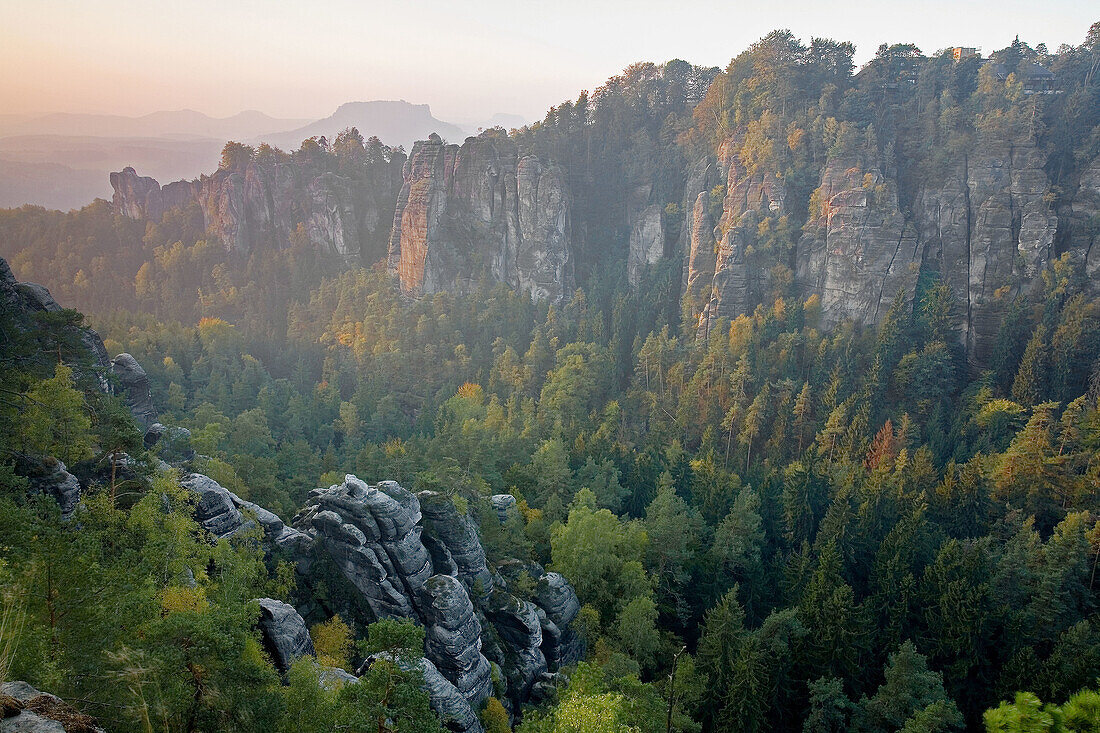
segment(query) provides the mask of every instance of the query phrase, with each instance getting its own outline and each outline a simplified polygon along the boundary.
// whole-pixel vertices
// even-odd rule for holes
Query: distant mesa
[[[402,146],[409,150],[415,141],[427,138],[430,134],[435,133],[450,141],[461,141],[467,135],[459,126],[433,118],[428,104],[414,104],[401,100],[387,101],[351,102],[341,105],[330,117],[284,132],[262,136],[262,141],[287,150],[295,149],[307,138],[324,135],[330,140],[347,127],[356,127],[364,137],[376,136],[384,143],[391,146]]]

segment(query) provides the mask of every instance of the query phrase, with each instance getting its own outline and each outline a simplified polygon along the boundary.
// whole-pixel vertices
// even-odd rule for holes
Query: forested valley
[[[65,730],[170,731],[776,731],[1100,731],[1100,272],[1100,23],[1081,44],[1053,51],[1018,41],[987,61],[887,44],[856,74],[852,44],[774,31],[720,69],[639,63],[522,130],[489,130],[480,138],[556,166],[571,203],[571,271],[565,298],[547,300],[490,273],[414,294],[395,273],[388,221],[370,230],[350,256],[317,246],[304,222],[248,252],[217,237],[199,198],[136,218],[103,199],[67,213],[30,207],[0,211],[0,254],[10,266],[0,318],[0,682],[22,680],[67,701]],[[471,704],[477,720],[449,719],[425,687],[424,656],[439,655],[430,603],[403,617],[355,600],[337,562],[317,560],[328,535],[312,536],[313,570],[270,535],[271,526],[321,527],[326,486],[350,493],[389,480],[401,485],[383,490],[421,522],[437,572],[450,540],[439,516],[476,529],[487,579],[474,580],[452,546],[461,594],[488,640],[512,601],[543,617],[541,677],[527,679],[505,629],[484,644],[493,690]],[[838,191],[856,191],[883,222],[858,241],[924,242],[920,223],[965,159],[962,188],[976,197],[972,172],[1006,147],[1015,198],[1026,170],[1049,182],[1006,220],[1014,256],[980,282],[972,256],[964,285],[945,244],[929,245],[903,268],[893,260],[866,304],[810,279],[815,253],[836,251]],[[228,143],[219,174],[338,176],[379,198],[406,154],[348,130],[332,141],[309,139],[296,152]],[[261,598],[286,602],[302,616],[313,653],[280,667],[258,630]],[[197,474],[270,514],[217,539],[189,482]],[[160,432],[152,439],[111,365],[88,344],[101,337],[107,355],[130,354],[144,371]],[[556,573],[571,584],[579,606],[565,630],[541,595]],[[60,464],[79,484],[79,507],[66,507],[43,489]],[[656,211],[659,256],[636,258],[640,211]],[[1041,262],[1023,244],[1041,212],[1052,234]],[[551,627],[575,642],[556,670],[547,647]],[[62,307],[26,307],[28,282],[42,283]],[[26,706],[9,693],[0,697],[6,717]],[[709,247],[710,267],[696,266],[697,240]]]

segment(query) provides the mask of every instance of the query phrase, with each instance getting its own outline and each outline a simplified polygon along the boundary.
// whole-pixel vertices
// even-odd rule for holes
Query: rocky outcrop
[[[24,681],[13,681],[0,684],[0,733],[104,733],[102,728],[98,727],[94,718],[80,712],[54,695],[39,691]]]
[[[196,498],[194,514],[196,520],[216,539],[224,539],[232,536],[247,527],[246,520],[242,515],[233,499],[233,495],[214,480],[202,474],[192,473],[180,481],[180,485],[194,494]]]
[[[866,168],[859,159],[839,156],[830,160],[824,168],[818,190],[821,204],[806,227],[799,249],[798,277],[804,288],[821,295],[823,321],[830,326],[845,320],[868,324],[877,323],[899,291],[911,296],[915,289],[922,257],[916,230],[900,211],[895,183],[885,178],[877,168]]]
[[[426,627],[425,644],[426,657],[431,660],[443,676],[451,682],[472,707],[476,708],[492,694],[491,666],[482,652],[482,627],[466,589],[457,578],[446,575],[434,575],[427,580],[421,590],[421,606]]]
[[[963,157],[941,186],[922,189],[915,213],[925,260],[938,271],[962,309],[958,325],[969,359],[976,364],[985,363],[990,355],[1002,315],[1014,296],[1032,290],[1041,282],[1041,273],[1053,256],[1058,220],[1049,200],[1050,182],[1043,168],[1045,158],[1032,140],[1008,140],[982,135],[970,152]]]
[[[56,501],[60,509],[63,521],[70,519],[78,507],[82,494],[80,482],[73,474],[69,473],[64,463],[52,457],[36,458],[24,456],[18,456],[16,462],[16,472],[28,480],[30,493],[48,496]]]
[[[437,134],[415,145],[404,170],[404,182],[397,201],[390,241],[388,264],[406,293],[420,295],[443,291],[467,291],[485,279],[506,284],[537,299],[560,303],[572,290],[573,280],[569,198],[561,172],[532,156],[519,156],[514,141],[489,133],[467,139],[462,146],[444,144]]]
[[[691,210],[685,212],[685,308],[691,314],[701,311],[699,332],[705,336],[714,320],[750,312],[766,299],[765,270],[773,264],[792,267],[796,286],[804,296],[819,295],[824,325],[830,326],[846,320],[870,326],[881,320],[898,291],[912,299],[921,272],[933,272],[947,284],[960,307],[956,327],[972,365],[987,362],[1003,312],[1015,295],[1028,293],[1041,283],[1041,274],[1056,253],[1069,251],[1082,262],[1091,280],[1100,272],[1100,257],[1093,250],[1100,207],[1100,162],[1084,169],[1076,189],[1056,210],[1043,154],[1033,138],[1007,139],[983,132],[940,181],[920,181],[906,206],[899,200],[897,172],[878,163],[864,151],[834,153],[825,161],[806,222],[790,259],[760,264],[748,256],[755,246],[755,229],[765,217],[786,215],[789,197],[780,171],[750,170],[740,158],[741,138],[734,136],[719,148],[717,168],[725,172],[726,188],[721,218],[711,227],[708,197],[698,190]],[[685,194],[704,185],[699,163],[689,180]],[[718,238],[717,253],[710,258],[711,230]]]
[[[40,312],[51,313],[61,311],[63,307],[57,303],[47,288],[35,283],[17,281],[6,260],[0,256],[0,311],[13,321],[12,326],[21,330],[32,328],[31,318],[33,313]],[[95,330],[83,326],[77,333],[80,342],[93,366],[102,375],[110,363],[102,340]],[[101,385],[106,389],[106,384],[101,381]]]
[[[290,247],[301,228],[311,244],[323,252],[355,262],[372,263],[384,255],[396,194],[400,184],[404,155],[394,151],[387,160],[370,163],[341,163],[345,166],[336,170],[312,163],[305,157],[275,155],[252,161],[232,170],[222,168],[193,182],[180,181],[161,187],[155,179],[138,176],[131,167],[111,175],[116,210],[131,218],[157,221],[170,209],[195,204],[201,209],[207,234],[219,239],[229,251],[246,256],[252,252]]]
[[[715,272],[717,249],[714,233],[714,222],[710,212],[710,197],[708,191],[699,191],[690,211],[690,217],[684,226],[687,233],[688,248],[685,262],[684,295],[688,313],[692,315],[697,315],[710,300]]]
[[[509,577],[525,572],[536,591],[533,600],[522,600],[509,592],[509,581],[488,563],[472,518],[458,509],[452,497],[429,491],[414,495],[392,480],[371,486],[349,474],[341,484],[313,491],[291,528],[270,512],[240,499],[205,475],[190,474],[180,484],[196,494],[196,519],[216,538],[232,538],[258,521],[269,544],[295,562],[302,587],[333,583],[331,577],[322,575],[316,552],[329,559],[362,603],[339,611],[351,623],[361,628],[378,618],[407,618],[425,626],[426,685],[438,713],[476,721],[464,712],[475,708],[494,691],[495,678],[509,704],[516,707],[552,685],[552,673],[579,659],[584,649],[571,624],[580,609],[576,594],[564,578],[532,564],[512,562],[504,569]],[[514,497],[500,494],[493,503],[504,508],[504,521],[517,514]],[[283,608],[280,625],[296,618]]]
[[[676,250],[683,261],[682,292],[686,294],[698,291],[688,286],[693,271],[697,273],[696,278],[700,277],[700,267],[713,267],[713,255],[708,263],[706,253],[714,254],[713,241],[709,250],[704,246],[700,246],[696,237],[696,225],[702,224],[702,214],[706,214],[711,226],[706,233],[713,239],[713,229],[714,223],[709,216],[709,193],[718,182],[718,167],[709,155],[698,160],[686,177],[681,209],[685,217],[685,221],[681,227]],[[704,256],[694,268],[692,264],[694,258],[692,253],[698,250]],[[707,194],[703,199],[702,213],[697,214],[701,194]],[[710,278],[703,276],[708,287]]]
[[[138,175],[133,167],[126,167],[122,171],[110,173],[110,180],[114,193],[112,202],[116,210],[132,219],[143,219],[159,222],[164,214],[174,208],[186,206],[194,200],[194,183],[186,181],[178,181],[162,187],[155,179]]]
[[[1100,246],[1096,246],[1100,236],[1100,157],[1097,157],[1081,174],[1076,189],[1058,209],[1059,218],[1062,223],[1060,249],[1072,252],[1083,263],[1088,281],[1093,292],[1100,291]]]
[[[634,221],[630,234],[627,266],[628,280],[632,286],[637,286],[646,267],[659,261],[664,255],[665,237],[662,224],[662,206],[653,204],[644,209]]]
[[[111,360],[111,372],[118,381],[120,388],[135,419],[144,430],[156,422],[158,414],[152,399],[151,388],[148,376],[144,369],[133,356],[127,353],[122,353]]]
[[[286,603],[268,598],[262,598],[257,601],[260,607],[260,618],[258,623],[265,646],[280,673],[285,674],[295,662],[306,656],[315,657],[316,653],[308,630],[303,619],[293,607]]]

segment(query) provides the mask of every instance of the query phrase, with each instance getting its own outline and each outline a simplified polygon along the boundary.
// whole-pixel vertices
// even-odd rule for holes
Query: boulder
[[[143,429],[147,430],[157,420],[157,411],[153,404],[150,385],[147,373],[132,355],[122,352],[111,361],[111,372],[118,380],[120,388],[135,419]]]
[[[193,473],[180,480],[180,485],[196,495],[195,519],[215,538],[221,539],[233,536],[245,526],[245,521],[237,507],[232,494],[214,480],[204,475]]]
[[[76,733],[104,733],[93,718],[80,712],[56,696],[41,692],[22,680],[0,684],[0,705],[3,713],[0,717],[0,733]]]
[[[306,656],[312,657],[316,655],[311,637],[303,619],[293,607],[283,602],[268,598],[262,598],[258,600],[261,612],[258,624],[262,634],[264,645],[279,671],[285,674],[293,663]]]

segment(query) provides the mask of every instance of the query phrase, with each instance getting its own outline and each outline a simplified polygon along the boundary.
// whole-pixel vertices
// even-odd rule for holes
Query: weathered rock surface
[[[441,542],[456,565],[458,576],[466,586],[468,591],[477,595],[485,595],[493,590],[494,582],[486,562],[486,557],[474,522],[464,514],[460,514],[450,497],[435,492],[425,491],[417,495],[424,518],[430,529],[430,534]]]
[[[84,733],[103,733],[103,729],[97,726],[95,719],[78,711],[55,695],[41,692],[22,680],[0,684],[0,698],[5,702],[0,719],[0,733],[66,733],[66,730]]]
[[[218,238],[230,250],[245,256],[256,250],[280,249],[289,246],[300,225],[311,243],[322,251],[354,261],[373,262],[383,256],[396,195],[401,182],[400,173],[406,158],[395,152],[388,161],[366,165],[346,175],[293,158],[252,161],[239,170],[220,169],[193,182],[181,181],[161,186],[155,179],[138,176],[131,167],[111,175],[114,208],[130,218],[158,221],[168,209],[195,204],[200,207],[207,233]]]
[[[231,537],[245,527],[245,520],[238,509],[230,492],[212,479],[204,475],[193,473],[180,480],[180,486],[196,494],[197,500],[194,514],[197,521],[212,535],[218,539]]]
[[[110,180],[114,193],[112,202],[116,210],[133,219],[147,219],[159,223],[164,213],[176,207],[185,206],[194,199],[194,182],[180,181],[162,187],[155,179],[138,175],[133,167],[126,167],[122,171],[110,173]]]
[[[30,322],[32,314],[36,312],[56,312],[62,310],[62,306],[57,303],[46,287],[35,283],[17,281],[6,260],[0,256],[0,309],[14,321],[12,325],[20,330],[32,327]],[[102,379],[102,373],[109,365],[108,355],[101,339],[97,332],[90,328],[82,327],[78,334],[82,346],[86,349],[95,369],[99,371],[101,386],[106,390],[106,384]]]
[[[437,575],[428,579],[422,589],[422,605],[426,630],[425,645],[426,655],[446,678],[450,680],[471,706],[475,708],[492,693],[491,666],[481,651],[482,643],[481,639],[482,627],[475,614],[474,608],[466,589],[458,579],[445,575]]]
[[[143,429],[147,429],[155,423],[158,415],[152,399],[150,383],[146,372],[133,356],[127,353],[121,353],[111,361],[111,372],[117,378],[121,390],[134,417]]]
[[[305,656],[317,656],[308,630],[303,619],[293,607],[283,602],[268,598],[262,598],[258,600],[261,611],[259,625],[265,646],[280,672],[285,674],[294,663]]]
[[[444,144],[437,134],[415,145],[404,170],[404,184],[398,197],[390,240],[388,264],[406,292],[417,296],[442,291],[467,291],[483,280],[504,283],[537,299],[560,303],[572,290],[573,280],[569,198],[561,172],[531,156],[520,157],[513,141],[489,133],[467,139],[462,146]]]
[[[934,271],[950,288],[959,307],[958,332],[973,365],[987,362],[1003,312],[1014,296],[1034,289],[1041,281],[1041,274],[1057,252],[1073,252],[1093,280],[1100,271],[1100,256],[1093,252],[1095,217],[1100,210],[1100,163],[1095,162],[1082,172],[1077,188],[1055,212],[1043,154],[1033,139],[1007,139],[982,133],[940,182],[922,181],[906,206],[900,204],[896,171],[887,169],[858,152],[832,155],[824,164],[813,205],[789,263],[803,296],[820,295],[824,323],[831,326],[845,319],[872,326],[882,318],[898,291],[912,299],[921,271]],[[689,178],[684,199],[694,192],[694,205],[686,212],[681,242],[685,264],[685,309],[691,314],[701,312],[699,332],[705,336],[715,318],[749,313],[768,296],[762,284],[767,274],[746,256],[754,242],[753,229],[764,216],[787,214],[787,191],[780,171],[749,170],[740,159],[741,137],[733,136],[718,150],[717,169],[725,171],[726,189],[722,215],[712,230],[708,215],[709,197],[702,196],[702,161]],[[713,244],[709,231],[721,234],[715,257],[707,256]]]
[[[822,210],[807,226],[807,233],[800,244],[798,274],[804,286],[821,295],[823,320],[829,326],[847,319],[873,325],[885,314],[898,291],[911,295],[915,290],[921,259],[916,229],[900,213],[895,185],[874,168],[867,169],[857,160],[839,157],[829,161],[823,172],[820,187]]]
[[[627,266],[628,280],[632,286],[637,286],[646,267],[659,261],[664,255],[665,236],[662,224],[662,206],[653,204],[644,209],[634,221],[630,234]]]
[[[1047,197],[1051,185],[1043,167],[1046,160],[1032,140],[1008,140],[981,135],[972,150],[964,156],[941,187],[926,187],[920,194],[916,215],[925,260],[935,266],[961,306],[960,333],[971,361],[978,364],[987,362],[1003,313],[1014,296],[1039,286],[1042,271],[1053,256],[1058,219]]]
[[[157,421],[149,426],[143,438],[143,442],[146,449],[151,449],[156,446],[160,457],[168,463],[182,463],[190,460],[195,457],[195,452],[191,446],[191,431],[179,426],[165,426]]]
[[[57,502],[61,510],[62,519],[67,520],[72,517],[80,501],[82,493],[80,483],[77,477],[68,472],[64,463],[52,457],[46,457],[41,459],[21,457],[16,460],[16,472],[29,480],[31,493],[43,494],[52,498]]]
[[[312,491],[307,505],[294,520],[295,530],[265,519],[259,511],[254,512],[270,540],[276,541],[282,531],[298,533],[282,543],[297,558],[310,557],[313,550],[327,554],[363,604],[340,612],[350,622],[362,626],[378,618],[410,618],[426,627],[425,655],[439,675],[474,709],[493,691],[492,668],[497,664],[507,687],[508,704],[518,705],[529,700],[532,688],[541,676],[578,659],[582,648],[571,624],[580,609],[574,590],[563,577],[532,564],[513,562],[500,570],[511,577],[520,572],[528,573],[537,590],[534,603],[521,600],[508,592],[508,580],[488,565],[473,519],[458,510],[451,497],[431,491],[413,495],[391,480],[371,486],[348,474],[342,484]],[[310,587],[315,562],[299,560],[297,566],[303,586]],[[507,512],[515,512],[513,496],[505,503]],[[439,689],[432,698],[449,699]],[[359,607],[368,615],[357,617]]]
[[[509,494],[499,494],[491,496],[490,501],[501,522],[504,523],[514,516],[518,518],[519,514],[517,506],[517,502],[514,496]]]
[[[1094,293],[1100,291],[1100,247],[1095,246],[1100,238],[1100,157],[1098,157],[1082,172],[1076,189],[1066,202],[1059,207],[1061,249],[1071,251],[1084,265],[1089,284]]]

